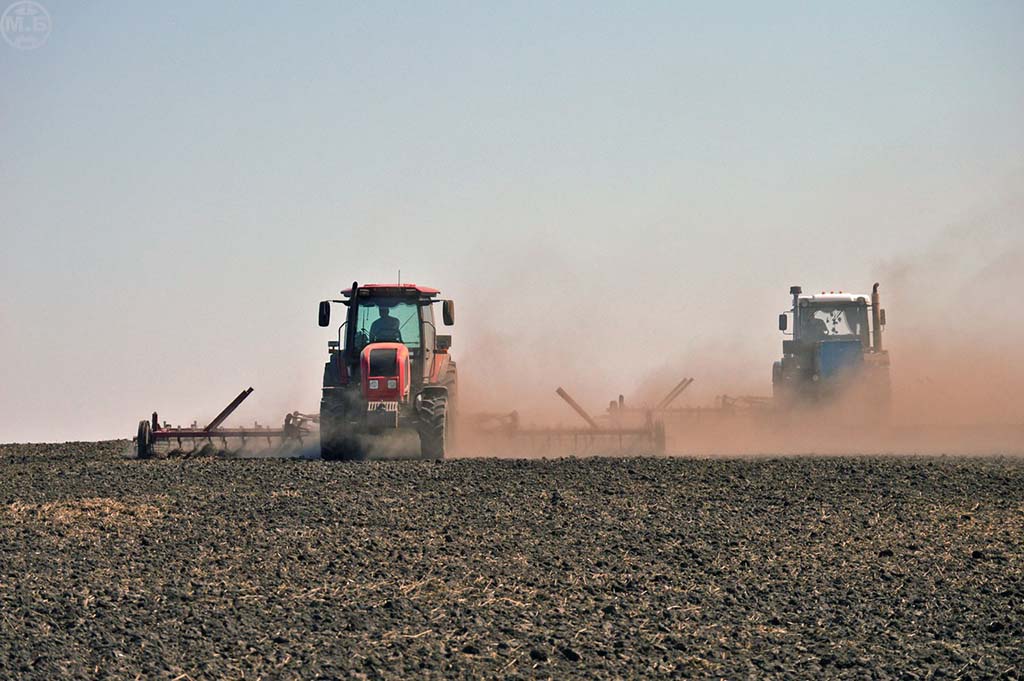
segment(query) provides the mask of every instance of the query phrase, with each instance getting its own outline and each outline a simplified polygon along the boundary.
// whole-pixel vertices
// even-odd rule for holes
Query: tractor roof
[[[799,296],[800,301],[806,301],[810,304],[823,303],[856,303],[862,301],[870,304],[871,296],[866,294],[854,294],[839,292],[820,293],[822,294],[804,294]]]
[[[414,296],[421,298],[430,298],[440,294],[440,290],[410,283],[404,284],[363,284],[358,287],[361,296],[395,297]],[[352,297],[352,287],[341,290],[342,295]]]

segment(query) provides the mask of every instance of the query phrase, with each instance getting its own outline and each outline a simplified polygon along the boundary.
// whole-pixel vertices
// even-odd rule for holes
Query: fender
[[[431,384],[437,384],[446,371],[451,360],[449,355],[445,352],[435,352],[430,369],[428,381]]]

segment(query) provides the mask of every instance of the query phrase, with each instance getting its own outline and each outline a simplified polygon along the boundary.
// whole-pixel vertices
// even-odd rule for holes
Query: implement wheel
[[[142,459],[148,459],[153,457],[152,427],[149,420],[144,420],[139,423],[137,435],[137,458]]]

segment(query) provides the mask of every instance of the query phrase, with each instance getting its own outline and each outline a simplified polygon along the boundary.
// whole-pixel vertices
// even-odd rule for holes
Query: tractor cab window
[[[826,305],[813,305],[801,310],[801,337],[805,340],[813,342],[821,340],[862,338],[867,329],[867,318],[866,307],[855,305],[832,306]]]
[[[355,338],[357,348],[375,342],[401,342],[411,349],[418,349],[421,345],[419,317],[419,306],[413,303],[389,300],[369,301],[361,300],[359,304]]]

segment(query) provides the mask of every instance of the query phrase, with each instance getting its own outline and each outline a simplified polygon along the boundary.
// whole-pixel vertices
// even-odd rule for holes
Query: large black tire
[[[344,405],[338,401],[325,399],[321,401],[320,418],[320,447],[322,459],[331,461],[346,460],[351,461],[365,459],[365,452],[358,439],[351,432],[346,420]]]
[[[792,380],[786,380],[781,362],[775,362],[773,366],[772,383],[772,400],[773,408],[779,412],[784,412],[792,408],[795,402],[795,392],[792,384]]]
[[[444,459],[448,445],[450,425],[450,413],[448,407],[448,398],[446,394],[438,393],[423,397],[419,412],[419,433],[421,448],[421,458],[429,460],[440,460]]]
[[[149,420],[144,420],[139,423],[137,435],[137,458],[142,459],[152,458],[154,452],[152,438],[152,427]]]
[[[456,362],[451,360],[445,376],[442,380],[442,384],[447,388],[447,403],[446,407],[447,424],[445,456],[449,456],[457,449],[458,445],[457,441],[460,423],[459,418],[458,384]]]

